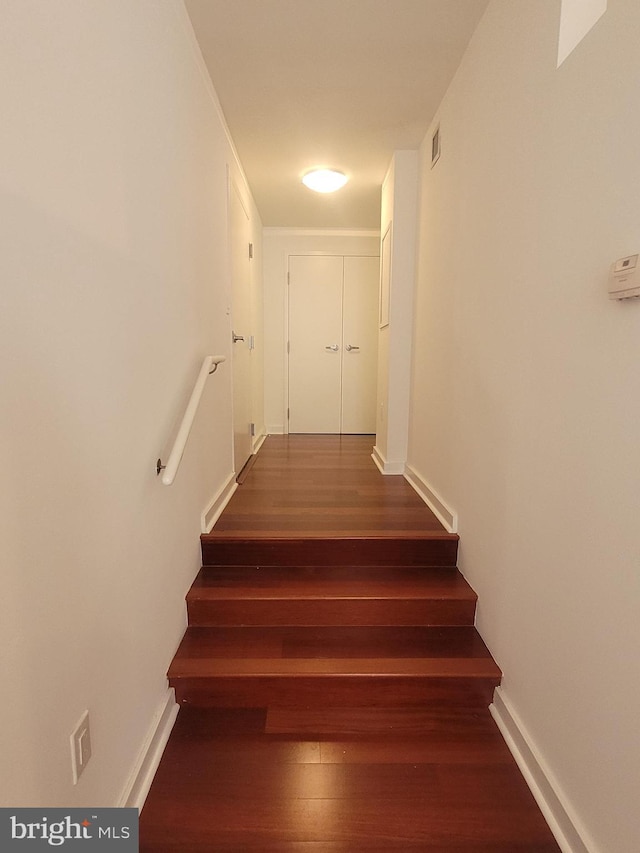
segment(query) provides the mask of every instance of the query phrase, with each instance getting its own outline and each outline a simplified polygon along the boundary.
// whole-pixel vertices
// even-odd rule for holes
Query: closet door
[[[341,432],[355,434],[373,434],[376,430],[378,320],[379,266],[379,257],[344,257],[343,321],[342,413]]]
[[[234,464],[235,474],[239,473],[251,454],[252,448],[251,426],[252,414],[251,388],[252,384],[251,369],[251,353],[249,347],[249,338],[252,330],[251,315],[251,275],[248,248],[249,244],[250,222],[248,213],[243,203],[239,189],[230,178],[229,198],[231,249],[233,343],[232,348],[233,406]]]
[[[289,367],[288,371],[289,395],[289,433],[341,433],[341,381],[343,260],[342,256],[289,256]]]

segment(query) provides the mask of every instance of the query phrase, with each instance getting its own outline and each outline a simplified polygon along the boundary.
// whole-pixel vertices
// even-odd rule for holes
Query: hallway
[[[243,849],[298,838],[313,849],[359,841],[388,848],[371,817],[371,837],[358,836],[358,818],[311,824],[299,830],[264,810],[304,805],[280,786],[270,807],[258,782],[249,807],[238,793],[256,772],[242,756],[266,756],[261,773],[308,753],[330,764],[332,796],[372,802],[376,799],[325,747],[366,724],[315,711],[338,735],[315,730],[316,720],[290,721],[292,752],[271,752],[286,691],[348,681],[370,714],[384,683],[432,693],[437,671],[465,668],[491,693],[490,660],[473,631],[474,621],[503,674],[492,711],[512,742],[565,851],[615,853],[638,851],[640,772],[640,524],[640,300],[609,298],[616,267],[637,276],[640,247],[640,110],[640,36],[639,0],[296,0],[3,1],[0,12],[2,52],[3,317],[0,398],[4,485],[0,502],[3,592],[0,616],[3,678],[1,804],[6,807],[141,807],[176,716],[176,689],[182,694],[180,720],[143,818],[146,844],[184,848],[174,829],[192,819],[180,804],[179,744],[193,743],[202,792],[185,796],[210,811],[200,840]],[[307,460],[289,436],[290,258],[380,256],[376,461],[387,472],[405,473],[461,535],[459,563],[451,561],[456,546],[399,476],[381,480],[366,448],[349,481],[319,445]],[[170,487],[156,465],[168,459],[205,358],[226,359],[206,382],[178,473]],[[384,770],[379,752],[365,781],[422,767],[421,793],[441,804],[449,789],[435,778],[457,765],[439,749],[402,770]],[[270,435],[201,555],[199,537],[235,487],[234,417],[252,449]],[[351,178],[336,196],[316,195],[300,181],[322,163]],[[92,759],[80,778],[70,736],[89,712]],[[241,353],[251,361],[251,412],[234,401],[233,372]],[[412,817],[400,828],[416,844],[438,848],[443,837]],[[241,253],[251,311],[234,306],[233,273]],[[249,231],[233,253],[231,210],[236,193]],[[322,341],[328,360],[362,345],[343,336]],[[307,467],[305,484],[279,466],[278,456]],[[311,814],[321,787],[295,782]],[[197,688],[225,705],[192,707]],[[447,608],[466,624],[430,625]],[[485,710],[477,716],[510,762]],[[476,753],[459,727],[465,760]],[[499,833],[512,851],[506,813]],[[476,844],[496,850],[487,828]],[[395,800],[415,796],[408,779]],[[436,711],[424,697],[409,707]],[[473,847],[470,834],[448,844]],[[401,821],[383,816],[391,835]],[[433,731],[423,717],[418,740]],[[462,789],[456,804],[472,807]]]
[[[559,850],[487,708],[499,672],[472,623],[476,597],[452,564],[432,565],[425,550],[427,565],[393,563],[393,547],[452,546],[455,542],[402,477],[382,477],[370,457],[370,436],[293,436],[269,438],[211,535],[203,537],[204,569],[189,595],[190,626],[169,674],[182,707],[141,817],[141,851],[160,853],[271,851],[275,853],[416,851],[483,853],[549,853]],[[234,543],[281,548],[284,565],[207,565],[208,550]],[[337,553],[325,549],[327,540],[359,557],[372,546],[382,560],[375,565],[340,566]],[[302,549],[336,559],[327,565],[292,564]]]

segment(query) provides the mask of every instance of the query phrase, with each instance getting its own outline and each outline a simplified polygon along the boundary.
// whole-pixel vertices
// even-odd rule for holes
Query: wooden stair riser
[[[189,625],[201,627],[235,626],[461,626],[474,624],[475,600],[400,600],[396,599],[368,600],[265,599],[251,600],[209,600],[192,600],[188,602]]]
[[[203,707],[220,707],[251,708],[284,705],[337,707],[378,706],[391,708],[410,704],[461,709],[486,709],[492,700],[493,692],[500,678],[452,678],[384,677],[377,675],[310,677],[301,675],[294,677],[248,677],[178,678],[170,679],[170,685],[175,688],[177,701],[182,704]]]
[[[201,537],[203,562],[205,566],[225,565],[304,566],[328,565],[339,566],[397,565],[414,566],[456,566],[457,558],[458,537],[453,534],[443,534],[429,538],[391,539],[243,539],[217,538],[205,535]]]

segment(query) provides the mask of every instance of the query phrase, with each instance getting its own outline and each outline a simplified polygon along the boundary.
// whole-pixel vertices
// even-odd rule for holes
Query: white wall
[[[277,434],[285,432],[286,386],[286,333],[288,256],[292,254],[379,255],[379,233],[374,231],[344,232],[333,230],[311,230],[287,228],[264,228],[263,233],[264,340],[264,404],[266,428],[267,433]]]
[[[640,53],[632,48],[640,35],[640,4],[635,0],[610,0],[608,11],[557,70],[559,3],[554,0],[526,3],[496,0],[489,7],[439,112],[443,155],[431,171],[429,133],[423,146],[419,235],[420,245],[413,367],[409,462],[459,512],[462,569],[480,595],[478,625],[504,672],[504,692],[565,800],[591,851],[627,853],[638,848],[640,676],[640,492],[640,302],[609,302],[605,291],[609,265],[616,258],[640,251],[640,110]]]
[[[410,372],[412,345],[412,325],[415,273],[418,151],[403,150],[395,152],[382,187],[381,219],[381,242],[388,235],[384,251],[389,251],[388,278],[388,319],[388,323],[379,330],[378,353],[378,374],[375,460],[384,473],[403,474],[407,459],[410,394]],[[381,243],[380,255],[382,259],[383,248]]]
[[[231,472],[231,379],[228,362],[209,381],[193,433],[174,486],[163,487],[153,471],[157,455],[166,455],[204,354],[230,352],[225,170],[233,157],[215,99],[202,72],[182,3],[171,0],[55,0],[4,0],[0,9],[1,199],[0,421],[2,584],[0,627],[2,670],[0,805],[30,806],[116,805],[157,711],[167,697],[165,672],[185,626],[184,596],[199,566],[199,514]],[[93,757],[77,787],[71,785],[69,732],[86,707],[91,715]]]

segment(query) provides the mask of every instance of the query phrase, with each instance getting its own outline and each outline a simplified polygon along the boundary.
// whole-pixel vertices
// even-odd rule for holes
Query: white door
[[[235,183],[230,179],[229,199],[230,211],[231,270],[232,280],[232,331],[233,337],[232,352],[233,399],[234,465],[235,474],[239,473],[251,454],[252,450],[251,423],[251,352],[249,348],[251,329],[251,293],[249,243],[249,217]]]
[[[341,432],[349,434],[374,434],[376,430],[378,319],[379,270],[379,257],[344,257],[343,319],[342,415]]]
[[[375,433],[379,258],[330,256],[290,256],[289,264],[289,433]]]
[[[342,292],[343,282],[343,258],[335,256],[291,256],[289,260],[289,431],[295,433],[339,433],[341,422]]]

